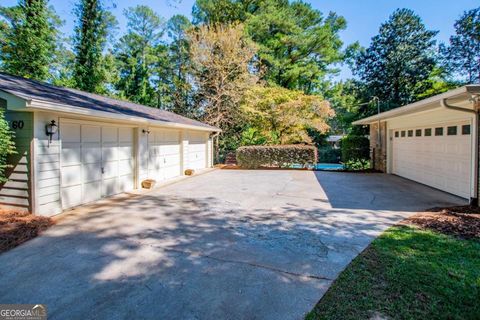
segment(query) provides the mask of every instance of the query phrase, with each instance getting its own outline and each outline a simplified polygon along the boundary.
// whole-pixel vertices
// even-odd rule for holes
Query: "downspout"
[[[441,105],[447,109],[457,111],[470,113],[474,114],[474,130],[473,134],[474,154],[474,190],[473,197],[471,197],[470,202],[471,205],[479,205],[478,201],[479,173],[479,140],[478,142],[479,134],[479,120],[478,109],[479,95],[474,95],[471,99],[474,105],[474,109],[468,109],[461,107],[448,104],[447,98],[441,100]]]

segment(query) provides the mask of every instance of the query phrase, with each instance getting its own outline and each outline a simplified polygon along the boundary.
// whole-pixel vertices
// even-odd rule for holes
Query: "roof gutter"
[[[474,190],[473,195],[470,200],[470,205],[479,205],[478,197],[479,177],[479,140],[478,142],[479,134],[479,126],[478,105],[480,98],[480,94],[474,94],[470,100],[474,104],[474,109],[463,108],[463,107],[452,105],[447,102],[448,98],[441,99],[441,103],[442,107],[455,111],[470,113],[475,115],[473,122],[473,129],[472,142],[474,151],[473,160],[473,186]]]
[[[72,107],[67,105],[50,102],[35,99],[30,101],[27,104],[27,108],[37,110],[55,112],[62,112],[72,114],[109,119],[115,119],[121,121],[140,123],[146,125],[180,129],[187,129],[210,132],[221,132],[221,129],[198,126],[165,121],[149,119],[135,116],[131,116],[102,111],[76,107]]]

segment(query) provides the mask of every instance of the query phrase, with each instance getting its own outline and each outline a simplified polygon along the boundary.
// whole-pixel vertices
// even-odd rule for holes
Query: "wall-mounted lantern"
[[[55,122],[55,120],[51,120],[51,122],[45,126],[46,132],[46,134],[49,138],[49,145],[52,140],[52,136],[57,133],[58,129],[58,127]]]
[[[147,135],[151,133],[149,132],[151,131],[143,129],[142,132],[143,134],[147,134]]]

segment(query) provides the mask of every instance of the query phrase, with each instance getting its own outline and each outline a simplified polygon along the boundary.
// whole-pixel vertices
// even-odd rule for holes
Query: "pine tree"
[[[376,96],[380,99],[383,111],[416,101],[418,95],[428,89],[431,82],[427,81],[435,68],[436,62],[434,52],[436,31],[427,30],[420,17],[408,9],[398,9],[390,16],[389,20],[382,24],[378,35],[374,36],[370,46],[365,50],[359,50],[354,56],[354,61],[353,71],[364,83],[369,96]]]
[[[441,45],[441,51],[445,59],[445,64],[446,68],[457,75],[467,83],[480,83],[480,7],[464,12],[460,19],[455,22],[455,35],[451,36],[449,40],[449,46]]]
[[[160,39],[163,34],[163,20],[150,8],[146,6],[136,6],[125,11],[128,29],[127,34],[122,37],[116,46],[114,52],[119,68],[119,73],[120,79],[115,86],[122,96],[132,101],[147,105],[158,106],[158,102],[153,84],[153,75],[156,64],[158,60],[157,52],[154,51],[160,43]]]
[[[106,47],[107,38],[111,29],[115,27],[116,23],[115,19],[105,8],[101,0],[80,0],[74,11],[77,17],[74,39],[74,48],[75,58],[73,74],[75,85],[78,89],[90,92],[99,93],[105,92],[104,85],[107,77],[103,63],[103,54]]]
[[[1,66],[2,70],[16,75],[39,80],[47,80],[49,77],[49,69],[53,61],[53,53],[56,47],[56,39],[58,35],[57,27],[62,23],[53,10],[47,6],[47,0],[20,0],[17,6],[7,8],[2,6],[0,9],[0,14],[4,19],[4,23],[1,29],[0,56]]]

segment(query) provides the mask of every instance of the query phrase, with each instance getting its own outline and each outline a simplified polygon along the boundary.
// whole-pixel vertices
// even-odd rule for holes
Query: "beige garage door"
[[[467,122],[462,123],[448,123],[425,127],[402,128],[393,130],[392,145],[392,172],[398,175],[465,198],[470,198],[471,168],[471,125]]]
[[[149,154],[148,165],[148,177],[157,181],[161,181],[166,180],[180,176],[181,172],[181,159],[180,152],[181,148],[180,141],[180,135],[178,131],[170,130],[151,130],[148,137],[148,150]]]
[[[60,136],[62,141],[61,156],[61,196],[63,209],[94,201],[107,196],[116,194],[134,189],[134,140],[133,129],[129,127],[119,127],[103,124],[79,123],[62,120],[60,124]]]

